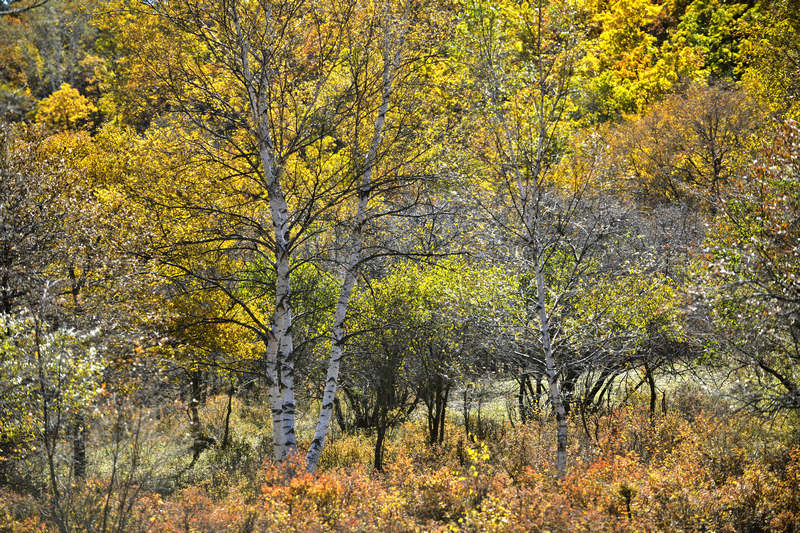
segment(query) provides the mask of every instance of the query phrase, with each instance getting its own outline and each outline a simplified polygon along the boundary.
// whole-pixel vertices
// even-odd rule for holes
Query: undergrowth
[[[448,425],[443,444],[427,446],[423,424],[413,421],[395,429],[387,446],[385,472],[372,470],[372,437],[368,434],[340,435],[326,446],[317,473],[307,474],[299,457],[279,467],[266,460],[257,442],[236,434],[227,450],[208,450],[197,465],[197,470],[167,495],[141,486],[124,522],[125,531],[206,532],[287,531],[520,531],[687,531],[744,532],[800,530],[800,444],[793,421],[784,419],[767,424],[743,412],[736,413],[697,397],[686,410],[652,415],[641,405],[626,406],[591,420],[591,426],[576,418],[571,425],[570,469],[565,479],[557,479],[553,467],[553,422],[546,417],[513,427],[499,422],[484,440],[465,434],[454,418]],[[0,495],[0,531],[50,531],[46,505],[34,494],[20,494],[5,488]],[[75,529],[97,530],[103,501],[96,494],[103,483],[89,481],[73,490]],[[246,412],[243,424],[254,417]]]

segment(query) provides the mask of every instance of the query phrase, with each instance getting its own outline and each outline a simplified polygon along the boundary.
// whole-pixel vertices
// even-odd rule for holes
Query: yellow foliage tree
[[[41,101],[35,116],[36,122],[61,130],[72,130],[83,129],[91,126],[93,122],[92,117],[97,111],[97,107],[77,90],[64,82],[57,91]]]

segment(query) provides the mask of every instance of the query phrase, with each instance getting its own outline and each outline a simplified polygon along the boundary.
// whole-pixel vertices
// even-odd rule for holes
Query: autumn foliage
[[[0,532],[501,531],[676,531],[727,532],[800,531],[800,57],[800,2],[786,0],[0,0]]]

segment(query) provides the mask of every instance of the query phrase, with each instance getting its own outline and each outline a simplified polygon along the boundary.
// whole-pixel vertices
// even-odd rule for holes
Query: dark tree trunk
[[[450,386],[444,378],[438,376],[426,385],[424,390],[423,399],[427,409],[428,442],[432,445],[443,442],[444,438],[444,425],[448,398],[449,396]]]
[[[221,449],[226,449],[230,442],[230,420],[232,409],[232,399],[235,392],[235,387],[231,385],[228,392],[228,399],[225,418],[224,425],[224,430],[221,445]]]
[[[518,400],[518,407],[521,423],[525,423],[532,418],[533,412],[539,405],[539,400],[542,394],[542,379],[540,373],[536,378],[536,389],[533,388],[532,373],[523,372],[518,380],[519,385]]]
[[[189,409],[190,429],[193,441],[192,448],[193,456],[189,468],[193,467],[203,451],[207,446],[207,442],[203,434],[198,407],[200,403],[201,387],[201,375],[200,371],[193,371],[190,373],[191,387],[191,397],[189,403]]]
[[[443,443],[444,439],[445,423],[445,419],[447,404],[449,395],[450,388],[448,384],[444,391],[442,400],[440,404],[440,408],[441,408],[439,416],[440,417],[439,430],[439,434],[438,439],[439,443]]]
[[[654,377],[652,371],[646,362],[644,366],[645,376],[648,383],[650,396],[649,401],[649,411],[651,417],[655,415],[656,408],[657,404],[657,391]]]
[[[86,443],[88,435],[88,429],[86,425],[84,414],[80,413],[76,415],[73,428],[72,442],[73,456],[72,460],[74,477],[78,480],[83,481],[86,477],[87,466],[86,451]]]
[[[334,415],[336,419],[340,429],[343,433],[347,433],[350,429],[344,417],[341,407],[341,403],[337,395],[334,399]]]
[[[378,420],[376,420],[376,440],[374,452],[374,469],[382,473],[383,469],[383,456],[385,436],[387,425],[386,415],[382,411],[378,416]]]
[[[579,377],[578,373],[572,369],[568,368],[564,371],[560,386],[561,395],[564,411],[567,416],[569,415],[573,404],[575,400],[575,392],[577,381]]]

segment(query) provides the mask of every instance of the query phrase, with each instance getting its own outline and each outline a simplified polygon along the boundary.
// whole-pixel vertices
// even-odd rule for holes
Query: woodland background
[[[791,0],[737,2],[722,0],[216,0],[0,0],[0,531],[796,531],[800,529],[800,49],[800,6]]]

